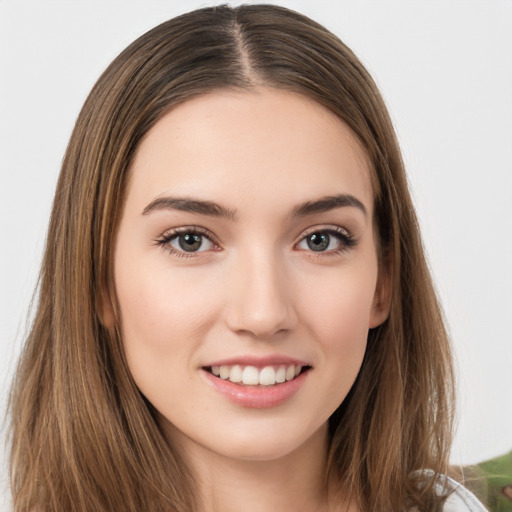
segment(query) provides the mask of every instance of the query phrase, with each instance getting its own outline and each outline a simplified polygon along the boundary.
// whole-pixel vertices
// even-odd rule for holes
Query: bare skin
[[[235,463],[230,459],[218,456],[214,451],[205,456],[204,451],[196,459],[195,473],[200,475],[199,502],[198,510],[209,512],[249,510],[253,512],[264,512],[270,510],[305,512],[316,510],[328,511],[351,510],[341,506],[338,500],[329,504],[323,479],[326,453],[324,429],[321,429],[297,450],[274,461],[239,461]]]
[[[384,322],[389,310],[388,282],[379,272],[373,224],[373,198],[367,157],[352,132],[323,107],[299,95],[265,88],[250,92],[221,92],[194,99],[172,110],[152,128],[136,154],[116,246],[115,276],[124,345],[130,370],[139,389],[156,408],[164,431],[195,474],[201,512],[326,511],[353,511],[342,498],[325,487],[328,418],[344,399],[357,375],[364,355],[368,330]],[[257,384],[241,379],[249,366],[256,374]],[[286,368],[286,381],[279,381],[278,374]],[[263,383],[263,372],[272,380]]]

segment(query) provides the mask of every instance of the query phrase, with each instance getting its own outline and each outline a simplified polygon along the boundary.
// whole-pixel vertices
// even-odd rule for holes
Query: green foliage
[[[512,451],[506,454],[481,463],[475,466],[464,467],[464,483],[488,508],[492,512],[512,512]],[[509,491],[509,497],[506,495]],[[508,485],[508,491],[506,489]]]

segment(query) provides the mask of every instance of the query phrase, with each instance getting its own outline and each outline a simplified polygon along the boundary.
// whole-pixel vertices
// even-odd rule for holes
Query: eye
[[[324,252],[333,252],[338,253],[347,249],[356,243],[352,235],[341,228],[331,229],[316,230],[309,233],[297,244],[297,248],[303,250],[311,251],[319,253]]]
[[[213,243],[204,235],[198,233],[190,232],[178,234],[173,237],[169,242],[169,244],[173,249],[188,252],[199,252],[211,249],[213,247]]]
[[[216,248],[216,246],[208,236],[197,229],[185,228],[186,229],[173,230],[163,235],[162,238],[156,241],[158,245],[167,249],[173,254],[177,256],[191,256],[195,253],[209,251]]]

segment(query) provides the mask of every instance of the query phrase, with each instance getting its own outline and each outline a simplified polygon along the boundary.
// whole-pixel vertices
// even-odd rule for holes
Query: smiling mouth
[[[292,365],[280,365],[274,366],[272,365],[259,368],[249,365],[233,365],[211,366],[205,367],[202,369],[223,380],[227,380],[236,384],[248,386],[263,386],[267,387],[291,381],[311,368],[310,366]]]

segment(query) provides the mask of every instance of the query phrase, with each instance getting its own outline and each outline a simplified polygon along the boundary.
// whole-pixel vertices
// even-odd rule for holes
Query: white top
[[[436,489],[441,493],[448,489],[453,491],[449,496],[446,501],[443,508],[443,512],[489,512],[482,504],[471,492],[459,483],[448,477],[440,474],[438,484],[436,484]]]

